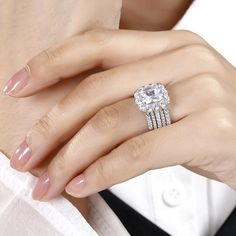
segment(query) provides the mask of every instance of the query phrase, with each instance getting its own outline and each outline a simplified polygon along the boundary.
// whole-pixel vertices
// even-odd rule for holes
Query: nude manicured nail
[[[24,167],[31,157],[32,154],[30,149],[26,141],[24,141],[16,150],[11,159],[11,166],[16,169],[20,170]]]
[[[28,67],[26,67],[22,69],[15,74],[14,74],[12,78],[8,81],[3,90],[4,93],[8,95],[14,95],[16,94],[26,86],[29,80],[30,76],[29,77],[29,72]]]
[[[84,174],[82,174],[76,177],[67,185],[66,190],[66,191],[69,195],[76,196],[81,192],[85,185],[85,179]]]
[[[46,194],[47,193],[50,186],[50,181],[47,171],[45,174],[38,178],[38,180],[32,194],[33,199],[37,200],[41,200]]]

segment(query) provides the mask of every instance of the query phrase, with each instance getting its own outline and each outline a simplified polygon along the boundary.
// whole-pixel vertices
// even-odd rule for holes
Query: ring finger
[[[203,72],[213,70],[211,63],[207,63],[202,59],[201,54],[197,53],[199,49],[199,45],[195,46],[181,48],[162,55],[139,61],[138,62],[122,66],[94,75],[81,82],[75,90],[67,96],[37,123],[29,132],[25,141],[20,146],[11,160],[12,166],[19,170],[28,171],[34,167],[40,162],[56,148],[74,135],[83,125],[91,117],[98,111],[104,107],[131,96],[133,91],[142,85],[158,81],[166,85],[173,82],[173,80],[178,81],[191,77]],[[185,64],[186,71],[181,67]],[[200,51],[206,50],[208,53],[208,49],[204,48]],[[194,52],[197,56],[193,58]],[[172,70],[175,72],[173,76]]]
[[[129,98],[106,107],[101,110],[91,119],[83,127],[58,153],[53,159],[49,165],[48,170],[38,181],[33,194],[33,198],[40,200],[47,200],[61,193],[64,189],[67,183],[77,174],[81,172],[89,166],[89,165],[100,157],[106,154],[119,145],[129,139],[139,135],[148,131],[147,121],[144,114],[138,110],[133,98]],[[172,120],[176,121],[188,115],[194,111],[199,109],[199,103],[201,104],[208,99],[201,100],[199,98],[198,103],[194,103],[195,97],[195,93],[193,89],[191,89],[193,82],[202,79],[197,77],[196,77],[173,84],[167,87],[170,93],[171,100],[175,101],[170,107]],[[189,97],[186,100],[185,97],[181,96],[182,93]],[[196,91],[198,90],[196,86]]]

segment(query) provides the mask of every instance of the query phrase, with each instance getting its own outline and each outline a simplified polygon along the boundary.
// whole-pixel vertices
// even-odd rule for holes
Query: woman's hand
[[[187,31],[147,32],[95,30],[77,36],[58,46],[44,51],[29,62],[27,68],[20,71],[12,78],[5,89],[8,94],[17,97],[27,96],[64,79],[70,78],[82,72],[95,67],[101,67],[107,71],[97,73],[85,79],[69,94],[41,119],[28,133],[25,140],[16,151],[11,160],[12,167],[22,171],[29,171],[51,155],[56,148],[64,142],[64,147],[55,154],[48,167],[48,171],[40,178],[33,193],[34,199],[47,200],[61,193],[65,188],[68,193],[77,197],[84,197],[141,174],[149,170],[176,165],[182,165],[199,174],[219,180],[236,189],[236,157],[235,153],[236,141],[236,69],[197,35]],[[139,111],[132,96],[135,90],[143,85],[156,82],[163,83],[166,87],[169,93],[171,101],[169,107],[173,124],[166,127],[148,132],[147,124],[143,113]]]

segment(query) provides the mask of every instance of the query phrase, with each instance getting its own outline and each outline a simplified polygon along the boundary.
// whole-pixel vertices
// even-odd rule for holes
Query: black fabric
[[[221,227],[216,234],[216,236],[236,236],[236,209],[234,209],[223,225]]]
[[[102,197],[107,203],[120,220],[131,236],[168,236],[169,234],[164,231],[156,225],[154,224],[131,207],[108,190],[105,190],[99,193]],[[215,235],[216,236],[236,236],[236,207]]]
[[[164,231],[156,225],[143,216],[128,205],[123,201],[113,194],[109,190],[105,190],[99,193],[102,197],[107,203],[120,220],[131,236],[168,236],[169,234]]]

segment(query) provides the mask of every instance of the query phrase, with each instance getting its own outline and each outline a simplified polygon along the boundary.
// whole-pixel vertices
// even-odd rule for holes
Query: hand
[[[219,180],[236,189],[236,176],[235,172],[236,162],[235,150],[236,142],[236,69],[201,38],[195,34],[187,31],[147,32],[95,30],[72,38],[60,46],[48,49],[29,61],[27,69],[19,72],[11,79],[5,90],[8,94],[17,97],[23,97],[89,69],[99,66],[106,70],[90,76],[78,84],[78,86],[41,119],[28,133],[25,140],[16,151],[11,161],[12,166],[21,171],[29,171],[49,156],[60,144],[65,143],[64,147],[58,151],[49,164],[47,173],[40,177],[33,194],[35,199],[47,200],[61,193],[65,188],[68,193],[77,197],[84,197],[141,174],[149,170],[177,165],[182,165],[201,175]],[[143,85],[157,82],[164,83],[169,93],[171,101],[169,107],[173,124],[166,127],[148,132],[147,126],[144,114],[139,111],[132,97],[135,90]]]

